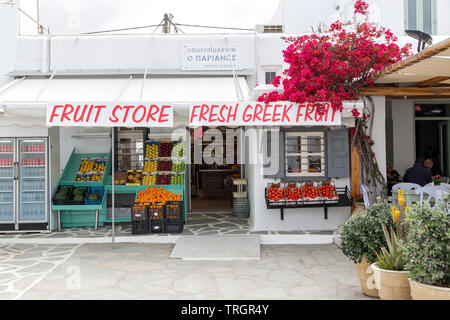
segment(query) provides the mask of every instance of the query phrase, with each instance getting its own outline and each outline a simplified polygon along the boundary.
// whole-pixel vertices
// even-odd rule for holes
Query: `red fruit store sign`
[[[299,104],[281,101],[268,104],[257,102],[212,103],[196,104],[190,105],[189,116],[189,124],[194,127],[201,126],[221,126],[225,125],[236,126],[268,126],[272,125],[279,126],[299,125],[318,126],[324,125],[329,126],[336,126],[341,125],[341,116],[340,112],[332,109],[329,103],[313,104]]]
[[[54,102],[47,105],[46,124],[49,127],[55,126],[70,127],[76,126],[83,127],[173,127],[173,106],[169,104],[139,103],[123,103],[117,104],[113,103],[85,102]]]

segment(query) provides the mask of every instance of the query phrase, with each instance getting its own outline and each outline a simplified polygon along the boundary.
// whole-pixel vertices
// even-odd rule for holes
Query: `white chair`
[[[423,195],[424,193],[428,195],[428,201],[432,200],[433,198],[436,204],[440,199],[442,199],[446,193],[450,193],[450,192],[446,187],[438,186],[431,186],[429,187],[427,186],[422,188],[415,190],[415,192],[418,196],[420,193],[420,205],[422,205],[423,201]]]
[[[364,204],[366,209],[370,206],[369,194],[369,190],[367,186],[363,184],[361,184],[361,189],[363,193]]]
[[[440,186],[445,187],[449,192],[450,190],[450,184],[446,183],[441,183]]]
[[[393,191],[397,191],[400,189],[404,191],[408,191],[420,189],[421,187],[420,185],[413,183],[401,183],[394,185],[392,189]]]
[[[444,183],[442,183],[438,186],[445,188],[450,191],[450,184]],[[427,184],[425,187],[430,187],[435,185],[432,183]]]

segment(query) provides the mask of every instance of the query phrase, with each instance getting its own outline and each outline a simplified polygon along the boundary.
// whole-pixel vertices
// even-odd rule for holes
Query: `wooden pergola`
[[[361,96],[384,96],[388,99],[450,99],[450,38],[427,48],[416,54],[392,65],[374,74],[375,83],[375,87],[362,87],[358,89]]]

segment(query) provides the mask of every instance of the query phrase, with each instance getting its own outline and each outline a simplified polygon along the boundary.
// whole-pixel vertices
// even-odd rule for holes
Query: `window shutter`
[[[263,140],[264,166],[264,178],[281,179],[285,177],[285,159],[284,136],[284,131],[280,130],[274,132],[268,129],[265,133],[265,140]]]
[[[349,129],[345,129],[341,130],[332,130],[327,132],[327,175],[329,178],[350,177],[350,166],[349,133]]]

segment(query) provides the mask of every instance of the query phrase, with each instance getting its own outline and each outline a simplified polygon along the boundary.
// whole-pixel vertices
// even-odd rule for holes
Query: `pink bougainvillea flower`
[[[411,53],[411,43],[401,48],[396,44],[397,39],[390,30],[367,21],[369,5],[361,0],[357,0],[354,6],[356,13],[366,16],[365,21],[356,25],[352,28],[344,28],[350,24],[337,21],[331,25],[329,30],[325,33],[283,38],[288,45],[283,52],[284,61],[290,66],[283,73],[283,80],[277,76],[272,83],[277,87],[283,85],[283,93],[274,92],[262,94],[257,101],[269,103],[280,100],[287,100],[297,103],[312,103],[329,102],[333,110],[343,111],[342,101],[359,99],[358,86],[363,85],[374,86],[373,72],[381,70],[387,66],[399,61]],[[365,115],[362,119],[366,120],[369,116]]]
[[[351,112],[353,116],[354,118],[355,116],[355,118],[359,116],[360,114],[360,113],[355,107],[354,110],[353,108]]]
[[[281,78],[281,76],[277,76],[275,77],[274,77],[271,83],[276,87],[279,87]]]
[[[361,0],[357,0],[354,6],[355,10],[354,12],[355,14],[359,13],[365,15],[369,14],[368,13],[368,10],[369,6],[365,1]]]

